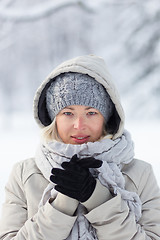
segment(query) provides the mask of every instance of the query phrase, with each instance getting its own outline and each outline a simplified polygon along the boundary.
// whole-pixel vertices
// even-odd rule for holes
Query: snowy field
[[[30,120],[26,117],[24,122],[20,120],[17,124],[17,121],[12,121],[12,126],[6,129],[4,126],[2,129],[2,123],[0,126],[1,135],[0,140],[1,151],[0,152],[1,165],[0,174],[0,213],[1,211],[1,206],[4,200],[4,187],[14,163],[21,160],[34,156],[37,144],[39,143],[39,130],[36,125],[32,119]],[[159,144],[160,122],[154,122],[149,123],[142,122],[138,123],[134,122],[135,123],[126,123],[126,129],[130,131],[135,144],[135,156],[140,159],[144,160],[152,164],[159,186],[160,184],[160,174],[159,176],[160,168],[160,155]],[[25,126],[23,125],[25,121]]]

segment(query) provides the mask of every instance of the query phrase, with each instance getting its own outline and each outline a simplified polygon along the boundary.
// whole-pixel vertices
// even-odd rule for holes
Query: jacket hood
[[[120,136],[121,136],[124,130],[124,112],[121,104],[119,95],[117,90],[108,71],[107,72],[107,67],[103,59],[94,55],[88,55],[84,56],[80,56],[64,62],[56,67],[48,76],[42,83],[35,93],[34,101],[33,106],[34,113],[34,117],[39,126],[42,127],[48,126],[52,122],[48,114],[46,106],[46,92],[51,83],[55,77],[63,73],[70,72],[75,72],[85,74],[87,74],[103,85],[108,93],[114,105],[114,110],[112,115],[107,124],[107,131],[113,134],[113,139],[115,139]]]

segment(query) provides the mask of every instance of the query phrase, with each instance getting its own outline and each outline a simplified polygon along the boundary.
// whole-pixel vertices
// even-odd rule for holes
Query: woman
[[[13,169],[6,187],[6,199],[3,206],[2,219],[0,226],[0,239],[29,240],[41,240],[84,239],[115,240],[119,239],[128,240],[160,240],[160,191],[150,165],[134,158],[133,143],[129,133],[124,128],[124,114],[118,94],[102,58],[91,55],[75,58],[61,64],[50,74],[37,90],[34,101],[34,115],[37,122],[43,129],[42,141],[38,147],[35,158],[29,159],[16,164]]]

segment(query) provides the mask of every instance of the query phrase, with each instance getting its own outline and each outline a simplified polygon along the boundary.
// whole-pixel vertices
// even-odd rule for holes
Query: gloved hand
[[[88,200],[92,194],[95,188],[96,184],[96,180],[92,175],[89,170],[89,168],[98,168],[102,166],[102,161],[100,160],[95,159],[91,157],[80,159],[75,155],[71,158],[70,162],[63,162],[62,165],[63,169],[55,168],[52,169],[52,176],[51,174],[50,179],[53,183],[57,184],[55,187],[56,190],[69,197],[76,199],[81,202],[84,202]]]

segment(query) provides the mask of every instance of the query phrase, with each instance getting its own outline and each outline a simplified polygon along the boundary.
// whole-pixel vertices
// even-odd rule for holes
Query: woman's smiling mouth
[[[71,137],[75,143],[82,144],[88,142],[89,136],[87,135],[88,136],[84,135],[86,136],[76,135],[75,136],[71,136]]]

